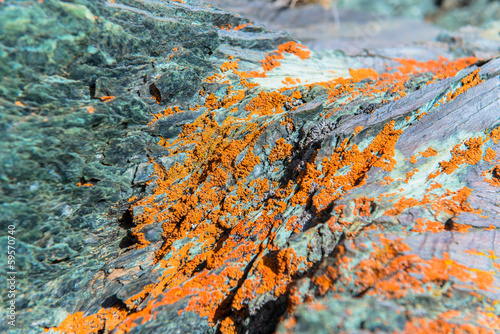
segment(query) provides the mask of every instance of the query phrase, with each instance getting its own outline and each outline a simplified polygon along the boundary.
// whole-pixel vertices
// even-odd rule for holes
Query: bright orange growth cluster
[[[287,97],[275,91],[269,92],[261,91],[257,97],[253,98],[249,104],[245,107],[247,111],[252,111],[256,114],[261,115],[270,115],[276,113],[283,113],[284,111],[283,107],[287,101]]]
[[[252,24],[250,23],[244,23],[246,24],[241,24],[237,26],[234,27],[230,24],[226,26],[221,26],[220,29],[225,30],[236,30],[234,31],[240,30]]]
[[[466,164],[473,165],[478,163],[481,159],[492,164],[499,161],[495,161],[496,155],[496,151],[490,148],[486,148],[483,155],[482,146],[491,139],[495,145],[498,143],[500,138],[499,136],[500,132],[498,128],[494,128],[485,138],[480,137],[472,138],[454,146],[451,152],[452,156],[451,161],[440,161],[440,169],[428,175],[428,180],[436,177],[443,173],[450,174],[457,170],[462,164]],[[500,179],[500,169],[496,166],[491,169],[483,172],[482,176],[490,175],[491,179],[487,177],[483,180],[489,184],[496,187],[500,186],[499,177]],[[463,144],[467,148],[464,150],[460,148]]]
[[[487,162],[492,163],[494,162],[497,154],[493,149],[489,148],[487,148],[485,152],[485,155],[483,156],[483,160]]]
[[[368,217],[371,215],[372,208],[375,198],[367,198],[365,195],[364,197],[358,198],[355,199],[355,202],[354,215]]]
[[[352,101],[358,96],[383,96],[385,92],[397,93],[400,95],[393,99],[396,100],[405,96],[404,89],[406,82],[414,75],[428,72],[432,73],[435,79],[441,79],[453,76],[459,71],[476,62],[477,58],[471,57],[450,61],[441,57],[436,61],[419,62],[411,59],[393,59],[402,65],[397,67],[395,72],[379,74],[374,69],[350,69],[351,78],[337,78],[330,81],[316,84],[309,86],[320,85],[328,89],[329,93],[328,103],[332,103],[343,97],[348,96],[348,98],[340,103],[340,107]],[[371,82],[365,82],[362,86],[358,87],[357,83],[368,78],[377,79]],[[332,110],[326,117],[330,117],[339,107]],[[416,116],[419,120],[425,113]]]
[[[114,96],[102,96],[100,99],[101,101],[106,102],[113,100],[116,97]]]
[[[429,319],[415,317],[408,321],[402,333],[426,334],[431,333],[443,333],[478,334],[496,334],[500,329],[500,322],[495,314],[480,311],[476,314],[472,314],[464,319],[460,319],[461,311],[448,311],[441,314],[434,320],[427,320]],[[471,324],[472,321],[477,324]]]
[[[159,119],[166,116],[169,116],[176,113],[182,112],[177,105],[173,108],[168,108],[159,113],[153,114],[153,120],[152,120],[147,124],[150,125],[154,123]]]
[[[284,108],[286,103],[291,103],[295,100],[301,98],[302,96],[300,92],[296,90],[289,96],[282,94],[277,91],[268,92],[262,91],[255,97],[246,105],[245,110],[250,111],[250,116],[255,115],[262,116],[276,114],[285,112]]]
[[[451,259],[449,254],[445,252],[443,255],[443,259],[434,258],[424,262],[425,266],[423,270],[424,277],[423,282],[436,281],[440,281],[444,282],[449,280],[451,275],[463,283],[469,284],[473,283],[472,287],[484,290],[489,290],[494,280],[492,273],[482,270],[469,268]]]
[[[443,79],[455,75],[459,71],[477,62],[479,60],[474,57],[470,57],[462,58],[452,61],[440,56],[438,60],[432,60],[424,62],[411,59],[394,59],[402,65],[396,68],[404,75],[408,75],[427,72],[432,72],[434,75],[434,79]]]
[[[228,108],[233,105],[241,101],[246,96],[245,90],[241,89],[236,91],[233,90],[233,86],[228,86],[227,93],[222,99],[218,99],[216,95],[212,93],[207,96],[204,105],[209,111],[216,110],[222,108]],[[203,91],[199,94],[204,95]]]
[[[356,267],[355,272],[358,279],[353,283],[357,290],[373,295],[382,296],[386,298],[403,298],[409,291],[422,292],[422,283],[411,274],[413,271],[418,270],[418,256],[414,255],[401,255],[404,253],[410,251],[410,248],[400,240],[393,241],[381,237],[383,248],[375,246],[371,257],[362,261]]]
[[[288,85],[297,85],[301,83],[301,80],[299,78],[295,78],[295,79],[290,77],[286,77],[282,82],[283,84]]]
[[[69,316],[57,327],[52,329],[55,331],[59,331],[63,333],[82,334],[96,333],[106,325],[109,328],[113,328],[124,319],[127,314],[126,310],[119,308],[113,307],[109,309],[101,309],[95,314],[83,318],[83,312],[78,312]]]
[[[379,239],[380,246],[372,244],[374,251],[353,267],[349,255],[345,253],[343,246],[336,256],[335,266],[329,266],[324,269],[324,274],[314,277],[313,281],[317,288],[319,295],[324,295],[329,292],[344,293],[357,296],[361,296],[365,294],[378,296],[379,298],[392,299],[402,298],[409,294],[420,294],[432,290],[441,288],[445,282],[453,282],[453,286],[464,288],[491,290],[494,280],[492,272],[469,268],[451,259],[449,254],[444,252],[440,258],[435,257],[429,260],[425,260],[412,253],[410,248],[402,239],[390,240],[379,234]],[[367,248],[366,244],[351,242],[350,248]]]
[[[401,197],[392,207],[384,212],[384,215],[393,216],[399,215],[404,211],[409,208],[421,205],[427,205],[434,211],[436,218],[441,212],[450,215],[457,215],[463,212],[468,212],[477,214],[481,213],[481,209],[473,209],[467,201],[467,200],[471,193],[471,189],[464,187],[456,191],[450,191],[449,189],[443,194],[439,196],[432,196],[426,195],[420,200],[412,198]]]
[[[247,74],[251,77],[265,77],[267,72],[268,72],[274,68],[279,67],[281,64],[280,60],[284,59],[284,53],[293,54],[304,60],[310,57],[310,51],[304,46],[293,41],[292,41],[279,45],[277,50],[267,54],[265,59],[261,61],[263,70],[262,72],[252,71]]]
[[[428,157],[436,156],[438,152],[437,151],[431,147],[430,147],[426,149],[428,150],[422,151],[424,152],[420,151],[419,154],[420,155],[425,158],[430,158]],[[417,159],[418,156],[412,155],[410,159],[410,163],[415,164],[416,164],[418,160]]]
[[[278,46],[278,50],[277,53],[281,54],[286,53],[293,54],[297,56],[301,59],[304,60],[310,57],[310,51],[308,51],[306,47],[300,44],[296,44],[298,43],[292,41],[288,42]]]
[[[313,203],[318,211],[320,211],[326,208],[343,194],[355,187],[363,185],[366,181],[368,171],[374,167],[378,167],[384,170],[389,171],[395,167],[396,163],[393,157],[395,153],[395,145],[399,137],[403,131],[394,129],[396,123],[393,120],[385,125],[383,129],[362,152],[358,148],[354,143],[350,149],[346,138],[336,149],[334,153],[328,158],[324,158],[322,162],[323,169],[322,170],[323,178],[315,181],[320,185],[320,190],[312,199]],[[299,177],[299,183],[302,189],[291,199],[292,203],[298,203],[305,204],[306,194],[309,192],[312,182],[309,178],[314,176],[316,172],[311,171],[311,176],[302,176],[303,182]],[[342,175],[337,175],[337,171],[348,166],[351,168]],[[307,179],[307,183],[303,181]]]
[[[420,170],[416,168],[414,169],[413,170],[406,173],[406,177],[404,181],[402,182],[407,183],[408,183],[411,177],[412,177]]]
[[[487,176],[488,174],[491,175],[491,178],[488,177],[484,180],[490,185],[496,187],[500,187],[500,165],[496,165],[490,170],[486,171],[482,173],[482,176]]]
[[[362,69],[349,69],[349,72],[352,77],[355,81],[359,81],[363,80],[367,78],[377,79],[379,75],[375,70],[368,68],[370,69],[366,69],[360,68]]]
[[[496,128],[492,130],[489,137],[491,138],[494,143],[494,144],[498,144],[498,143],[500,140],[500,128]]]
[[[455,92],[450,92],[447,94],[447,98],[449,101],[454,99],[458,96],[462,94],[471,88],[479,84],[485,80],[481,78],[479,74],[480,70],[481,69],[477,69],[470,74],[463,78],[461,82],[462,86],[458,88]]]
[[[441,161],[439,164],[442,169],[428,175],[428,179],[436,177],[442,173],[445,173],[449,175],[459,168],[462,164],[466,164],[473,165],[478,163],[482,158],[482,151],[481,146],[485,143],[486,140],[480,137],[475,138],[471,138],[463,142],[466,148],[465,150],[461,149],[462,143],[456,145],[453,148],[451,152],[452,156],[451,161]]]
[[[426,232],[438,233],[443,231],[445,227],[443,223],[438,221],[431,221],[427,219],[423,218],[417,218],[415,222],[415,224],[412,229],[413,232],[423,233]]]
[[[381,187],[382,186],[387,185],[389,185],[395,180],[389,176],[386,176],[382,179],[384,180],[380,182]]]
[[[77,183],[78,188],[79,187],[83,187],[81,186],[86,187],[90,187],[94,185],[91,183],[82,183],[81,182]]]
[[[268,158],[268,160],[272,163],[279,160],[283,160],[288,157],[291,153],[293,149],[293,146],[287,143],[286,142],[284,138],[281,138],[276,141],[276,146],[272,149]]]
[[[436,150],[431,147],[429,147],[426,151],[422,152],[420,152],[421,155],[426,158],[433,156],[436,156],[438,152],[436,151],[438,150]]]
[[[233,305],[236,310],[240,310],[246,302],[255,298],[256,296],[271,292],[276,296],[280,296],[286,292],[287,284],[291,282],[291,278],[298,270],[298,265],[302,259],[298,257],[293,249],[288,248],[280,250],[275,256],[266,255],[260,258],[256,264],[252,274],[258,277],[255,279],[247,279],[234,298]]]

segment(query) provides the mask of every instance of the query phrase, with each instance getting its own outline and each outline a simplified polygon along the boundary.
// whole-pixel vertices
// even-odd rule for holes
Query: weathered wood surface
[[[273,32],[242,17],[197,1],[127,1],[77,4],[48,0],[0,3],[0,100],[1,224],[17,224],[18,265],[17,328],[23,333],[61,332],[66,333],[226,333],[428,332],[438,328],[492,333],[500,330],[498,249],[500,166],[500,59],[477,59],[498,52],[498,46],[476,50],[466,35],[462,49],[453,40],[396,48],[379,48],[350,56],[330,50],[312,52],[284,32]],[[1,323],[0,331],[8,331],[8,324]],[[436,57],[442,49],[448,59]],[[3,249],[8,239],[0,237]]]

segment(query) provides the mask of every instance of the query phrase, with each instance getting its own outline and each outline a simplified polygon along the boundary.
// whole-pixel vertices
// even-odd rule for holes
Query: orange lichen
[[[397,140],[402,133],[402,130],[394,130],[395,122],[392,121],[385,125],[383,129],[361,153],[355,144],[348,148],[348,142],[346,138],[335,150],[333,154],[329,158],[325,157],[322,162],[324,178],[316,181],[320,186],[320,191],[312,198],[314,206],[320,211],[325,208],[331,203],[341,197],[342,193],[346,192],[353,188],[364,184],[367,172],[372,168],[378,167],[384,170],[389,171],[393,169],[396,163],[393,157],[395,153],[395,145]],[[309,184],[302,183],[299,178],[302,190],[291,199],[292,203],[296,202],[303,203],[295,197],[310,189],[311,179]],[[340,169],[350,166],[350,169],[342,175],[335,175]],[[307,172],[314,174],[309,167]]]
[[[148,123],[148,125],[152,125],[153,124],[161,118],[164,117],[169,116],[173,114],[182,112],[184,111],[180,110],[178,106],[173,107],[175,108],[168,108],[160,112],[153,115],[153,120]]]
[[[94,185],[95,184],[89,183],[84,183],[81,182],[77,183],[78,188],[79,187],[83,187],[81,186],[86,187],[90,187]]]
[[[295,128],[293,121],[290,116],[285,116],[285,118],[279,123],[288,131],[292,132]]]
[[[451,174],[456,170],[463,164],[467,164],[472,165],[476,164],[481,160],[482,156],[482,151],[481,147],[487,139],[486,140],[481,137],[477,137],[475,138],[471,138],[462,143],[455,145],[451,151],[452,157],[450,161],[441,161],[439,164],[441,169],[429,175],[428,179],[434,178],[442,173]],[[463,144],[467,148],[464,150],[460,148]]]
[[[432,156],[436,156],[438,152],[436,152],[438,151],[432,148],[433,147],[429,147],[426,151],[422,152],[418,152],[424,157],[427,158]]]
[[[310,51],[304,46],[293,41],[291,41],[278,46],[278,49],[270,53],[267,53],[265,59],[261,61],[263,72],[253,71],[247,73],[248,77],[265,77],[267,72],[268,72],[275,68],[280,66],[281,64],[280,60],[284,59],[283,53],[293,54],[304,60],[310,57]]]
[[[355,203],[354,214],[363,217],[367,217],[371,215],[372,208],[375,198],[368,198],[365,196],[363,197],[354,199]]]
[[[284,58],[284,56],[280,54],[268,54],[264,60],[262,62],[262,67],[265,73],[275,68],[278,67],[282,64],[277,60],[280,60]]]
[[[492,130],[489,136],[489,138],[491,138],[493,140],[494,144],[498,144],[498,143],[500,140],[500,128],[496,128]]]
[[[217,96],[215,94],[211,93],[206,97],[204,105],[207,109],[211,111],[214,110],[219,109],[220,105],[219,105]]]
[[[370,68],[366,69],[362,68],[358,69],[349,69],[349,72],[351,76],[355,81],[359,81],[363,80],[367,78],[377,79],[379,75],[376,71]]]
[[[326,116],[323,116],[327,119],[331,117],[334,113],[340,110],[340,108],[335,108],[328,110],[330,112],[324,115]]]
[[[441,57],[437,60],[432,60],[424,62],[418,61],[411,59],[394,59],[402,65],[397,68],[402,74],[406,75],[419,73],[426,72],[432,72],[435,79],[442,79],[453,76],[459,71],[473,64],[479,60],[474,57],[469,57],[458,59],[454,61],[448,61],[446,58]]]
[[[415,220],[415,224],[411,231],[415,232],[419,232],[422,233],[427,231],[430,232],[434,233],[438,233],[444,230],[444,224],[438,221],[431,221],[427,219],[423,218],[418,218]]]
[[[223,97],[219,104],[220,107],[224,108],[228,108],[241,101],[245,98],[246,94],[246,91],[242,89],[234,91],[232,86],[229,86],[227,90],[227,94]]]
[[[316,301],[314,301],[309,303],[308,302],[307,306],[310,310],[317,311],[325,310],[329,308],[326,305]]]
[[[284,138],[281,138],[276,141],[276,144],[271,151],[269,155],[268,160],[272,163],[279,160],[283,160],[288,157],[291,153],[293,148],[293,146],[287,143],[286,142]]]
[[[430,188],[427,189],[427,191],[431,191],[435,189],[441,188],[443,187],[440,183],[436,182],[434,183],[432,183],[430,187]]]
[[[360,126],[356,127],[354,132],[353,135],[355,135],[362,131],[363,130],[363,126]]]
[[[391,209],[386,210],[383,215],[388,215],[395,216],[401,214],[405,209],[413,207],[419,205],[424,204],[428,201],[425,197],[423,201],[419,201],[413,198],[407,198],[403,196],[398,201],[398,202],[393,205]]]
[[[222,64],[219,72],[206,78],[209,83],[197,98],[203,101],[203,114],[191,123],[184,124],[178,137],[169,140],[162,138],[159,143],[170,157],[184,156],[167,170],[156,158],[149,161],[154,167],[154,177],[147,183],[152,192],[140,199],[130,198],[135,225],[131,232],[136,241],[135,248],[142,248],[150,244],[144,233],[148,225],[161,224],[163,230],[161,246],[149,245],[154,250],[153,263],[162,268],[160,277],[125,302],[126,312],[118,308],[103,309],[85,318],[81,312],[68,317],[56,330],[72,333],[108,332],[125,333],[138,324],[146,322],[155,317],[156,308],[186,300],[188,305],[178,313],[190,311],[207,318],[210,325],[219,324],[221,333],[233,333],[239,329],[239,315],[248,312],[248,305],[259,295],[273,297],[290,296],[289,310],[304,301],[314,309],[323,307],[307,297],[300,297],[294,283],[295,278],[310,272],[322,255],[316,254],[312,243],[307,246],[308,258],[299,256],[293,248],[280,246],[276,236],[284,232],[288,236],[302,232],[307,218],[291,215],[294,206],[309,205],[318,217],[327,217],[326,225],[333,232],[344,232],[351,249],[357,249],[355,237],[361,232],[344,215],[348,216],[346,206],[337,204],[349,191],[366,183],[370,170],[392,171],[396,165],[395,146],[402,132],[394,121],[387,122],[362,151],[347,138],[333,148],[333,153],[317,162],[318,149],[301,165],[296,178],[275,180],[268,176],[276,166],[270,166],[262,157],[269,149],[259,147],[270,123],[281,124],[280,131],[294,131],[292,113],[303,93],[314,86],[273,91],[248,91],[258,85],[249,81],[250,77],[263,76],[278,65],[286,52],[307,60],[311,53],[300,44],[289,42],[279,46],[262,61],[263,71],[247,73],[239,70],[238,60],[231,58]],[[431,275],[438,262],[420,260],[416,255],[408,255],[409,247],[399,240],[393,241],[380,237],[382,246],[373,246],[374,252],[353,265],[340,244],[335,254],[337,262],[312,279],[321,295],[329,291],[377,294],[384,298],[399,298],[409,291],[420,292],[425,283],[432,284],[453,276],[466,274],[478,287],[489,287],[489,273],[467,270],[456,265],[441,276]],[[379,74],[371,69],[350,70],[352,78],[341,78],[318,84],[328,89],[329,99],[337,104],[327,110],[330,115],[341,108],[343,103],[359,96],[381,96],[387,92],[397,98],[405,96],[405,84],[412,74],[429,71],[439,78],[453,75],[472,60],[403,63],[400,72]],[[436,213],[458,214],[462,212],[477,212],[466,202],[471,190],[464,188],[435,198],[400,199],[393,209],[384,213],[396,215],[414,205],[427,205]],[[280,137],[267,158],[271,164],[287,158],[292,152],[293,144]],[[361,220],[373,214],[376,199],[363,196],[355,199],[354,214]],[[412,231],[434,230],[439,228],[438,222],[418,221]],[[477,161],[475,152],[457,153],[456,161],[466,163]],[[163,117],[183,111],[174,106],[154,115],[152,123]],[[414,276],[425,264],[427,269],[424,282]],[[224,96],[210,87],[228,83]],[[353,266],[357,279],[341,273]],[[469,150],[477,150],[477,143],[471,140],[465,143]],[[437,154],[429,149],[419,153],[425,157]],[[286,78],[285,85],[299,83],[296,79]],[[382,224],[372,224],[371,229],[383,229]],[[384,179],[388,185],[394,180],[387,175]],[[248,101],[242,102],[248,94],[255,94]],[[188,110],[201,110],[197,104]],[[407,175],[406,182],[414,174],[415,170]],[[357,127],[354,132],[359,133],[363,127]],[[257,168],[266,170],[256,174]],[[400,196],[396,193],[382,196]]]
[[[484,81],[484,79],[481,79],[480,74],[479,76],[480,69],[477,69],[465,77],[463,78],[461,82],[462,86],[458,88],[453,92],[449,92],[446,97],[448,101],[450,101],[454,99],[458,96],[464,93],[469,89],[475,86]]]
[[[500,321],[494,314],[481,311],[462,320],[460,317],[461,313],[460,311],[448,311],[438,315],[436,319],[429,319],[417,317],[412,317],[411,320],[406,323],[403,333],[425,334],[430,333],[446,333],[469,334],[492,334],[497,333],[500,329]],[[474,323],[467,321],[463,321],[466,319],[474,319]]]
[[[239,69],[239,66],[236,60],[234,60],[232,61],[225,62],[221,65],[220,69],[222,72],[226,72],[230,70],[235,70]]]
[[[472,227],[471,225],[465,224],[454,224],[452,230],[461,233],[465,233],[469,231]]]
[[[424,112],[422,113],[417,116],[417,120],[421,120],[427,113],[428,112]]]
[[[347,290],[351,293],[358,296],[364,294],[375,295],[379,298],[403,298],[407,293],[418,294],[433,290],[434,286],[442,287],[446,281],[456,285],[460,282],[474,284],[470,286],[461,286],[473,289],[490,290],[494,281],[493,273],[473,268],[469,268],[451,259],[448,253],[444,252],[441,259],[435,257],[429,260],[425,260],[414,254],[408,253],[412,251],[402,239],[390,240],[379,234],[379,240],[376,244],[372,244],[374,250],[356,265],[351,268],[349,256],[341,250],[336,256],[335,266],[329,266],[323,272],[312,279],[318,290],[319,295],[323,295],[330,291],[343,292]],[[437,222],[424,221],[418,218],[417,225],[413,228],[438,232],[442,226]],[[451,311],[444,316],[448,319],[453,319],[458,311]],[[367,246],[359,243],[359,247],[367,248]],[[351,249],[356,247],[351,245]]]
[[[422,272],[424,276],[423,278],[423,282],[434,281],[447,281],[452,276],[464,283],[474,283],[477,288],[484,290],[488,290],[493,282],[493,277],[491,273],[476,269],[472,269],[461,264],[451,259],[449,253],[445,252],[443,254],[443,259],[434,258],[423,262],[425,266]]]
[[[448,214],[456,215],[463,212],[467,212],[479,214],[482,211],[479,209],[473,209],[467,201],[472,192],[472,190],[466,187],[464,187],[456,191],[452,191],[448,190],[439,198],[432,202],[432,208],[437,212],[442,211]]]
[[[476,251],[478,250],[471,249],[473,250],[466,250],[465,252],[469,254],[477,256],[481,256],[489,258],[494,260],[499,259],[500,259],[500,257],[495,255],[495,251],[493,250],[489,250],[488,253],[480,252]]]
[[[500,187],[500,165],[495,165],[492,169],[487,171],[483,172],[483,176],[491,175],[491,178],[485,177],[485,182],[486,182],[490,185],[496,187]]]
[[[113,100],[116,97],[114,96],[102,96],[100,99],[101,101],[106,102]]]
[[[285,103],[291,101],[292,97],[287,96],[280,93],[276,91],[268,92],[262,91],[249,102],[245,108],[246,110],[251,112],[250,116],[251,115],[256,115],[260,116],[269,115],[277,113],[283,113],[284,109]]]
[[[485,152],[485,154],[483,158],[484,161],[492,163],[495,160],[496,156],[496,151],[490,148],[487,148]]]
[[[402,182],[407,183],[408,183],[411,177],[412,177],[420,170],[416,168],[414,169],[413,170],[406,173],[406,179]]]
[[[300,259],[293,249],[287,248],[279,251],[276,255],[261,257],[256,264],[253,274],[258,276],[260,280],[246,280],[241,288],[237,293],[233,301],[233,307],[237,310],[241,309],[245,300],[253,299],[256,295],[271,292],[276,296],[280,296],[286,292],[286,285],[291,281],[291,277],[297,272]]]
[[[237,26],[234,27],[230,24],[226,26],[223,26],[219,27],[220,29],[225,30],[236,30],[234,31],[240,30],[252,24],[250,23],[244,23],[246,24],[241,24]]]
[[[282,83],[286,85],[297,85],[301,83],[301,80],[299,78],[295,78],[295,79],[290,77],[286,77],[283,81],[282,79]]]
[[[421,282],[411,275],[412,269],[418,268],[418,256],[414,255],[403,255],[401,254],[410,250],[408,246],[399,240],[393,241],[380,237],[385,248],[374,247],[373,256],[360,262],[356,269],[356,275],[358,278],[354,284],[359,291],[366,292],[371,295],[383,296],[387,298],[400,298],[405,296],[408,290],[419,291],[423,291]]]
[[[389,176],[386,176],[382,179],[385,180],[380,182],[381,186],[388,185],[389,185],[395,180]]]
[[[236,327],[234,322],[232,318],[231,320],[231,317],[228,317],[222,321],[220,327],[220,332],[223,334],[230,334],[237,333]]]
[[[474,63],[478,59],[471,57],[452,61],[442,58],[436,61],[420,62],[409,59],[394,59],[403,65],[397,68],[399,72],[384,73],[377,76],[378,73],[371,69],[363,69],[351,70],[351,74],[352,78],[337,78],[327,82],[314,84],[309,86],[321,85],[329,90],[329,94],[328,103],[331,103],[345,96],[351,96],[340,104],[344,105],[359,95],[364,96],[381,96],[386,92],[397,93],[399,97],[392,98],[395,100],[405,96],[404,87],[405,83],[409,80],[411,75],[426,72],[431,72],[437,80],[455,75],[458,71]],[[359,87],[356,83],[368,77],[377,78],[375,81],[366,83]],[[418,121],[427,113],[423,113],[417,116]],[[384,99],[384,103],[389,102]]]
[[[127,310],[120,308],[113,307],[109,309],[101,309],[95,314],[85,317],[83,316],[84,312],[78,312],[67,317],[58,327],[52,328],[55,331],[59,331],[64,333],[79,334],[97,333],[105,324],[108,329],[112,330],[127,316]]]
[[[230,71],[239,78],[238,84],[242,86],[247,89],[253,88],[259,85],[255,83],[252,83],[247,80],[250,76],[249,74],[245,72],[239,71],[239,67],[238,60],[233,60],[233,58],[229,56],[229,61],[223,63],[220,67],[221,74],[217,73],[213,75],[206,78],[205,81],[207,82],[230,83],[226,73]]]
[[[285,53],[293,54],[299,57],[300,59],[305,60],[310,57],[311,52],[303,45],[297,43],[293,41],[292,41],[284,43],[278,46],[278,53]]]
[[[330,290],[332,286],[332,282],[333,282],[338,278],[338,274],[336,270],[331,267],[326,268],[326,273],[318,277],[314,277],[314,282],[317,287],[319,291],[320,295],[324,295]]]

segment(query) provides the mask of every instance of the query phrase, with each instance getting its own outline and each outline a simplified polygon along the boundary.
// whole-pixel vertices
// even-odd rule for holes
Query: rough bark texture
[[[142,333],[298,333],[443,332],[492,333],[499,331],[500,269],[497,231],[500,227],[500,59],[489,56],[497,54],[499,45],[483,43],[480,50],[470,31],[458,45],[457,39],[364,51],[349,55],[336,51],[311,51],[284,32],[271,31],[242,17],[197,1],[134,1],[98,2],[45,0],[0,2],[0,161],[1,226],[16,224],[17,308],[16,333]],[[0,247],[6,250],[8,237],[0,237]],[[11,330],[6,322],[0,323],[0,332]],[[0,262],[7,263],[6,252],[0,253]],[[6,296],[2,296],[1,312],[5,312]]]

